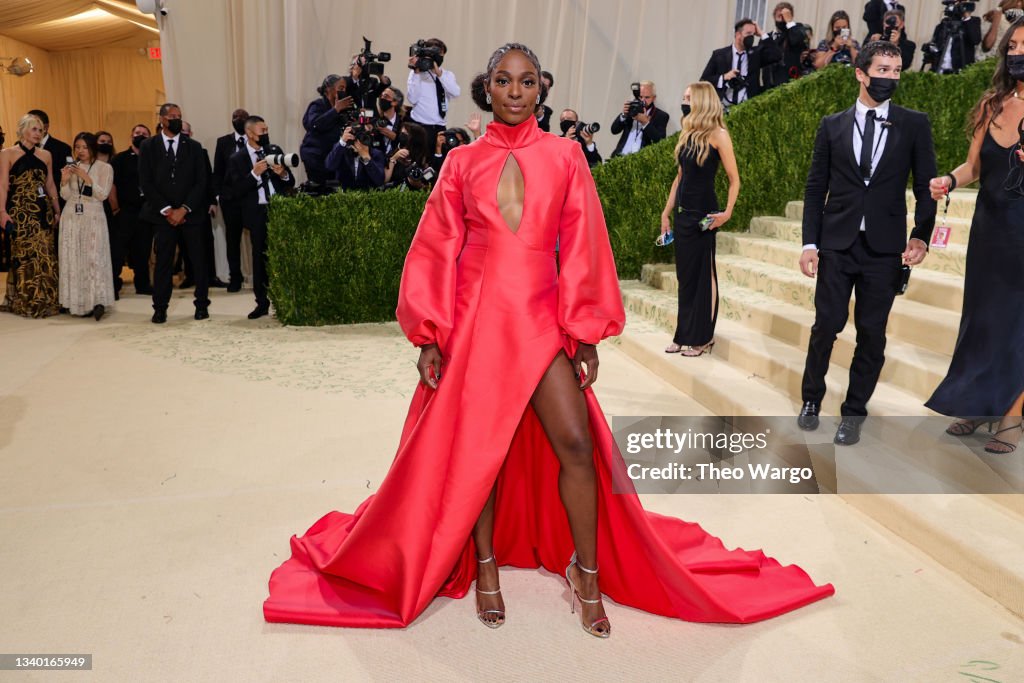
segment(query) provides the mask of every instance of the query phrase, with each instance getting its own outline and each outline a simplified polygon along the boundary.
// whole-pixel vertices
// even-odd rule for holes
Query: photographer
[[[655,106],[656,94],[655,84],[649,80],[633,84],[633,99],[625,102],[622,113],[615,118],[611,125],[611,134],[621,136],[611,157],[624,156],[639,151],[641,148],[665,138],[669,115]]]
[[[851,38],[850,21],[849,16],[845,11],[839,10],[831,16],[825,36],[818,44],[817,53],[814,57],[814,63],[815,69],[821,69],[833,63],[852,65],[856,59],[860,49],[859,43]]]
[[[865,44],[876,39],[871,36],[884,34],[885,30],[884,18],[887,12],[897,10],[905,13],[905,7],[894,0],[870,0],[865,5],[863,18],[868,28],[868,33],[864,40]]]
[[[763,67],[782,61],[782,52],[769,35],[764,33],[754,21],[745,17],[735,24],[734,41],[732,45],[714,50],[699,80],[711,83],[716,89],[723,104],[727,106],[737,104],[757,95],[762,91],[760,76]],[[760,43],[755,47],[755,36],[760,36]]]
[[[355,107],[354,99],[346,94],[347,80],[336,74],[331,74],[325,78],[322,84],[317,90],[321,97],[309,104],[303,118],[303,123],[306,133],[300,147],[300,156],[305,166],[307,176],[310,181],[319,185],[325,185],[334,175],[325,166],[325,159],[343,132],[345,120],[349,111]]]
[[[385,188],[393,188],[418,190],[428,187],[433,179],[434,172],[430,165],[427,133],[424,127],[414,122],[407,122],[403,127],[403,131],[399,137],[400,147],[388,159],[385,169]]]
[[[900,10],[890,10],[883,15],[883,32],[872,34],[869,38],[869,42],[881,40],[893,43],[899,47],[902,55],[902,67],[904,71],[910,70],[917,44],[907,39],[904,20],[904,12]]]
[[[990,52],[1000,41],[1011,24],[1024,15],[1024,0],[1002,0],[997,7],[983,15],[983,20],[990,23],[989,27],[982,40],[981,50],[985,53]]]
[[[814,69],[804,64],[804,56],[810,48],[811,27],[794,21],[794,9],[790,2],[780,2],[774,7],[773,14],[776,30],[771,33],[772,40],[782,53],[782,60],[762,67],[761,73],[762,89],[766,90],[800,77]]]
[[[535,110],[535,115],[538,121],[538,127],[545,132],[550,132],[550,123],[553,110],[545,103],[539,103]],[[543,83],[546,100],[549,95],[554,82],[553,76],[549,71],[543,70],[541,73],[541,79]]]
[[[374,140],[375,146],[386,155],[390,155],[397,147],[397,138],[402,129],[403,119],[400,112],[402,101],[401,93],[395,87],[387,87],[381,94],[376,106],[378,117],[374,124],[375,132]]]
[[[469,144],[472,140],[469,132],[461,128],[451,128],[437,134],[435,142],[435,148],[433,157],[429,161],[429,165],[435,171],[435,176],[440,173],[440,170],[449,152],[456,147]]]
[[[429,140],[446,128],[446,117],[451,99],[459,96],[461,91],[454,74],[441,68],[447,49],[443,41],[433,38],[419,41],[410,48],[409,66],[411,70],[408,77],[406,94],[412,107],[409,119],[426,128]]]
[[[386,161],[384,152],[373,147],[373,123],[359,119],[344,129],[340,139],[331,150],[326,161],[326,168],[334,173],[342,190],[366,190],[380,188],[385,182],[384,174]]]
[[[930,65],[932,72],[944,74],[956,73],[975,61],[977,48],[982,42],[981,19],[971,16],[976,3],[959,0],[941,0],[945,6],[943,18],[934,30],[932,41],[923,47],[924,59],[923,67]]]
[[[577,113],[571,109],[564,109],[560,116],[560,128],[564,137],[578,141],[582,147],[585,158],[591,168],[602,163],[602,159],[593,140],[593,134],[599,130],[599,126],[595,123],[587,125],[581,124]]]

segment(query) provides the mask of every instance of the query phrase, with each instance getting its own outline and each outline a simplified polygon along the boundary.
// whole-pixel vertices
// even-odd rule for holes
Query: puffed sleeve
[[[625,324],[625,315],[612,251],[602,209],[594,181],[580,145],[574,144],[571,149],[567,195],[562,209],[559,230],[559,267],[558,294],[559,322],[566,334],[575,341],[596,345],[602,339],[620,334]]]
[[[427,201],[405,262],[401,281],[396,315],[401,328],[409,340],[416,346],[437,343],[443,353],[453,325],[455,301],[456,260],[463,246],[465,233],[462,186],[458,168],[459,153],[454,149],[442,168],[435,185]]]

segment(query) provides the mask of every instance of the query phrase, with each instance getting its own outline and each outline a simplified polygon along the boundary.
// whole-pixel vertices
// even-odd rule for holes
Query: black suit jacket
[[[664,139],[666,135],[669,118],[668,113],[653,106],[649,122],[642,130],[641,148]],[[633,126],[633,120],[625,119],[621,114],[616,116],[611,125],[611,133],[621,135],[611,157],[619,156],[631,133]]]
[[[67,164],[67,158],[72,156],[72,148],[66,143],[60,140],[50,136],[43,148],[51,153],[52,159],[52,168],[55,179],[59,175],[61,171]],[[57,181],[59,186],[59,177]]]
[[[783,56],[780,49],[773,39],[769,38],[763,40],[756,46],[747,52],[749,61],[747,69],[747,93],[748,99],[760,94],[763,89],[760,78],[763,67],[781,61]],[[714,50],[699,80],[711,83],[716,89],[721,98],[725,92],[727,86],[718,87],[718,78],[732,70],[734,46],[730,45],[726,47]]]
[[[224,184],[221,196],[241,204],[243,220],[247,227],[260,218],[259,191],[260,182],[252,176],[253,163],[247,148],[230,155],[228,160]],[[268,169],[264,176],[273,186],[275,193],[279,194],[294,186],[295,182],[294,174],[290,170],[287,174],[287,179],[283,179],[275,173]]]
[[[976,47],[982,43],[982,32],[981,21],[979,17],[973,16],[966,21],[962,22],[961,30],[952,37],[951,59],[953,71],[958,72],[975,61]],[[941,52],[935,59],[932,70],[937,72],[940,70],[943,57],[946,47],[946,33],[941,22],[936,27],[933,33],[932,42],[938,46]]]
[[[207,212],[209,186],[208,155],[200,144],[183,134],[179,135],[175,159],[172,165],[166,154],[166,139],[162,133],[146,140],[140,148],[139,163],[139,184],[145,199],[139,219],[159,225],[165,223],[166,219],[160,212],[166,205],[175,208],[187,206],[190,210],[185,219],[185,223],[191,225],[201,225]]]
[[[219,137],[216,142],[213,167],[212,182],[213,192],[215,196],[220,198],[221,201],[230,201],[230,198],[222,196],[224,188],[228,164],[228,160],[239,150],[236,143],[237,135],[233,132],[226,135]]]
[[[858,237],[861,220],[865,221],[866,237],[871,248],[883,254],[902,254],[907,244],[906,213],[906,191],[909,175],[913,172],[913,190],[916,198],[915,225],[910,236],[928,243],[935,223],[936,203],[930,196],[929,182],[937,173],[930,122],[926,114],[890,104],[885,145],[869,183],[865,185],[853,149],[855,108],[824,117],[819,126],[804,196],[803,244],[816,244],[819,249],[842,250],[849,248]],[[876,123],[876,136],[882,131]]]
[[[886,0],[870,0],[865,5],[863,16],[868,28],[868,32],[862,44],[867,44],[869,36],[875,34],[882,34],[884,30],[884,14],[890,9]],[[898,3],[897,8],[905,11],[904,5]]]

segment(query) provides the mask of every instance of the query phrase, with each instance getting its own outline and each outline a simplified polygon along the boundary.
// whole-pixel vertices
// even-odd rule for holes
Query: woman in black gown
[[[679,168],[661,217],[661,234],[673,232],[678,286],[679,309],[677,326],[672,343],[664,351],[694,357],[710,352],[714,344],[714,333],[718,311],[718,287],[715,260],[716,230],[730,219],[739,193],[740,181],[730,136],[723,125],[724,109],[712,84],[700,82],[689,85],[683,95],[681,130],[680,137],[674,152]],[[720,212],[715,190],[715,178],[720,162],[729,178],[729,193],[726,211]],[[703,230],[701,222],[706,216],[714,220]]]
[[[931,179],[932,197],[942,200],[949,191],[980,179],[979,193],[968,242],[963,310],[958,338],[949,371],[926,405],[938,413],[961,417],[946,430],[954,436],[968,436],[984,423],[999,421],[998,429],[985,446],[985,451],[1001,454],[1013,453],[1021,437],[1024,399],[1024,215],[1024,153],[1020,150],[1018,129],[1024,119],[1024,18],[1013,23],[998,47],[999,59],[991,86],[973,110],[971,122],[973,138],[966,162],[944,177]]]

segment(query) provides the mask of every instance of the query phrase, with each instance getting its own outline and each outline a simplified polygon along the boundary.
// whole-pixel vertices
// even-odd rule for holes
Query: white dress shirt
[[[631,128],[630,133],[620,153],[623,156],[637,152],[642,148],[643,136],[643,130],[647,124],[642,124],[634,119],[631,121]],[[653,115],[654,109],[653,103],[650,109],[645,109],[644,113],[648,116]],[[624,114],[620,114],[620,118],[624,123],[629,120]]]
[[[737,51],[733,45],[732,50],[732,70],[738,70],[745,79],[748,75],[749,63],[749,54],[743,51]],[[748,98],[746,88],[743,88],[736,93],[734,98],[736,103],[744,101]],[[724,74],[718,78],[718,88],[720,89],[724,87]],[[742,65],[741,62],[741,55],[742,57]]]
[[[410,117],[415,121],[422,124],[443,126],[447,123],[438,110],[437,95],[435,81],[436,76],[431,72],[418,72],[414,70],[410,70],[407,82],[406,98],[412,106]],[[439,80],[444,90],[447,107],[450,108],[451,99],[459,96],[461,91],[453,72],[442,69]]]
[[[261,176],[256,174],[254,170],[249,173],[260,184],[258,187],[258,204],[263,205],[267,205],[270,199],[276,192],[272,182],[268,179],[267,186],[269,189],[269,197],[265,192],[262,184],[263,180]],[[248,140],[246,144],[246,149],[254,166],[260,159],[257,153],[262,149],[255,146],[254,148]]]

